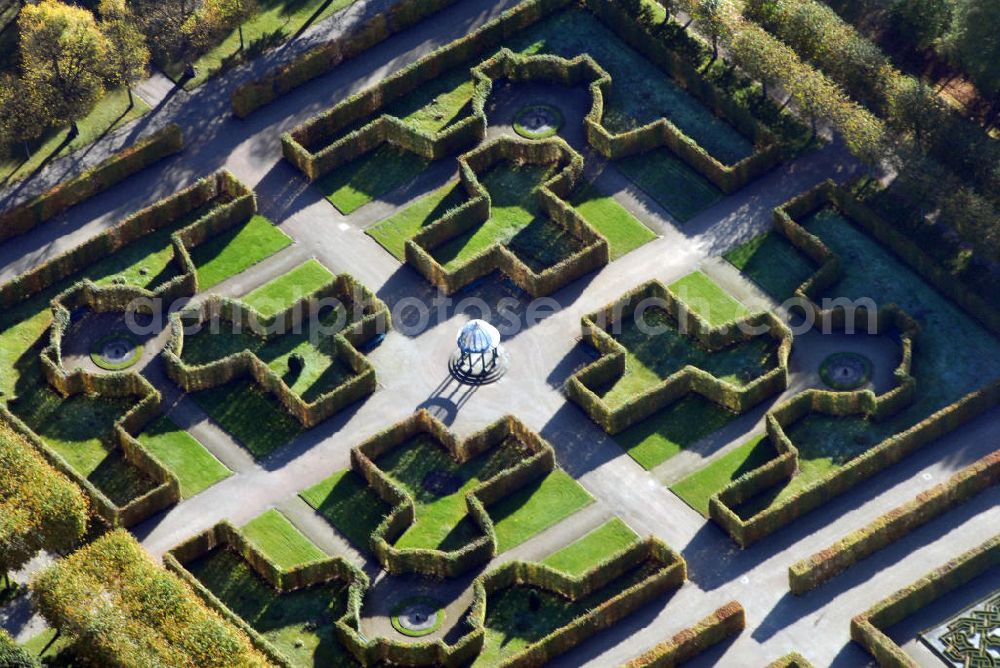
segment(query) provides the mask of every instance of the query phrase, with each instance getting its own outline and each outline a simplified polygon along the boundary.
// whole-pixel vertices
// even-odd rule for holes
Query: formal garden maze
[[[357,0],[245,3],[107,0],[94,6],[45,1],[1,8],[0,134],[0,667],[529,666],[988,667],[1000,665],[1000,189],[995,86],[974,62],[997,71],[990,40],[968,36],[1000,15],[976,0],[951,0],[938,26],[903,2],[874,14],[835,0]]]

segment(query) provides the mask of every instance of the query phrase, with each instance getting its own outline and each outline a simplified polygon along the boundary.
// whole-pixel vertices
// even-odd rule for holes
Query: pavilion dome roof
[[[466,323],[459,332],[456,341],[459,348],[463,353],[483,353],[496,349],[500,342],[500,332],[488,322],[478,319],[473,319]]]

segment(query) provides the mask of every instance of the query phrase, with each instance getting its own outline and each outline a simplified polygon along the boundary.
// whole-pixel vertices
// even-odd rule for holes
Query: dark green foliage
[[[932,47],[950,28],[952,20],[953,4],[952,0],[895,0],[891,8],[892,24],[898,34],[916,49],[921,50]]]
[[[625,664],[622,668],[669,668],[690,660],[714,646],[738,634],[745,628],[746,622],[745,610],[738,602],[733,601],[718,609],[692,627],[680,631],[669,640],[658,645]]]
[[[0,628],[0,666],[7,668],[40,668],[40,662],[26,650],[18,646],[10,635],[4,630]]]

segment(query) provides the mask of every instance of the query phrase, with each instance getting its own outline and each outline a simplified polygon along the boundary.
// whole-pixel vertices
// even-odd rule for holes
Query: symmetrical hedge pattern
[[[804,487],[794,495],[744,520],[733,510],[742,503],[795,475],[798,467],[798,451],[784,429],[809,413],[842,416],[863,416],[877,421],[891,418],[913,402],[917,383],[911,372],[913,347],[920,330],[914,319],[892,303],[872,313],[865,308],[834,304],[825,310],[815,302],[827,288],[837,283],[843,274],[842,259],[795,221],[828,205],[843,212],[904,259],[933,284],[939,287],[930,263],[915,246],[829,180],[775,209],[775,230],[820,267],[795,292],[799,308],[810,313],[813,321],[837,330],[852,322],[880,333],[896,332],[902,348],[900,363],[895,370],[896,387],[877,397],[872,391],[838,392],[807,390],[771,410],[766,417],[767,434],[780,456],[736,479],[710,499],[710,516],[744,547],[769,534],[922,447],[1000,403],[1000,382],[988,385],[935,412],[913,426],[882,441],[834,471]],[[979,298],[953,285],[945,294],[974,311]]]
[[[137,371],[93,372],[82,369],[65,369],[62,357],[62,344],[72,322],[72,314],[87,310],[97,313],[133,309],[150,313],[159,299],[166,304],[195,294],[198,289],[197,271],[190,255],[191,249],[248,220],[257,211],[254,193],[224,169],[181,191],[127,217],[117,225],[0,286],[0,305],[8,309],[82,270],[140,238],[172,224],[214,200],[222,203],[171,235],[174,261],[179,264],[179,273],[153,290],[124,284],[99,284],[85,278],[58,294],[52,303],[53,321],[49,331],[49,344],[41,353],[41,368],[47,382],[63,397],[83,394],[135,399],[135,404],[114,424],[113,441],[128,462],[155,483],[152,489],[122,506],[117,505],[5,407],[0,407],[0,414],[56,467],[83,488],[91,499],[94,512],[112,526],[131,526],[180,500],[178,479],[134,437],[160,414],[161,394]]]
[[[505,40],[569,4],[571,0],[528,0],[472,33],[434,52],[374,86],[347,99],[281,136],[284,156],[312,181],[386,143],[434,161],[468,149],[485,138],[488,123],[485,108],[495,80],[537,81],[569,86],[587,84],[593,102],[584,122],[589,144],[607,159],[619,159],[661,147],[666,147],[724,192],[730,194],[778,163],[784,149],[769,130],[699,76],[696,69],[653,37],[636,20],[609,0],[592,0],[586,6],[621,37],[680,83],[686,90],[755,141],[758,151],[733,165],[723,165],[665,117],[626,132],[612,133],[603,125],[604,101],[612,85],[611,76],[590,57],[582,54],[571,60],[552,55],[521,55],[501,47]],[[474,85],[470,115],[438,132],[422,131],[383,111],[392,103],[453,68],[467,64],[495,49],[500,50],[469,69]]]
[[[465,666],[482,651],[488,598],[512,587],[530,587],[553,593],[570,601],[580,599],[644,565],[646,575],[604,602],[501,662],[501,666],[525,666],[540,665],[571,648],[594,633],[608,627],[651,600],[681,586],[686,578],[686,563],[679,554],[654,538],[639,542],[614,555],[576,578],[539,563],[513,561],[477,577],[473,584],[474,599],[463,623],[464,634],[452,644],[439,640],[399,641],[381,636],[370,638],[361,634],[361,611],[370,583],[365,573],[340,557],[314,562],[283,571],[258,550],[231,524],[223,522],[169,551],[163,559],[167,567],[181,576],[220,614],[247,634],[256,648],[278,665],[289,666],[288,660],[244,621],[230,610],[186,569],[185,565],[218,549],[228,549],[246,561],[256,573],[278,592],[290,592],[323,583],[342,582],[349,587],[347,611],[336,623],[337,638],[362,665]],[[733,628],[742,617],[742,609],[734,610],[719,618],[718,624],[698,634],[703,637],[715,634],[722,628]]]
[[[352,469],[364,478],[377,495],[393,508],[371,535],[371,547],[377,559],[388,572],[398,574],[414,572],[436,577],[456,577],[486,563],[497,554],[498,544],[494,523],[487,510],[489,506],[550,473],[556,468],[555,454],[550,445],[512,416],[505,417],[461,441],[426,410],[420,410],[409,418],[379,433],[351,450]],[[480,483],[466,494],[469,515],[484,535],[457,550],[448,551],[433,549],[397,548],[393,545],[416,520],[415,502],[410,494],[375,464],[375,460],[423,433],[443,447],[456,462],[463,463],[500,445],[507,439],[514,439],[531,454],[519,463]]]
[[[767,665],[767,668],[813,668],[813,666],[807,659],[797,652],[793,652]]]
[[[819,586],[861,560],[899,540],[904,536],[1000,482],[1000,449],[958,472],[947,481],[919,494],[915,499],[891,510],[864,527],[853,532],[826,548],[789,567],[789,589],[796,594],[803,594]]]
[[[1000,534],[979,546],[951,560],[905,588],[898,591],[863,613],[853,618],[851,622],[851,637],[873,655],[880,666],[891,668],[917,668],[918,664],[905,653],[884,631],[945,595],[977,577],[1000,566]]]
[[[593,228],[566,200],[583,175],[583,158],[558,137],[537,141],[500,137],[460,157],[458,161],[460,180],[469,198],[462,205],[451,210],[406,241],[406,260],[446,294],[451,294],[478,278],[499,270],[532,296],[547,295],[587,273],[607,264],[610,260],[608,240]],[[491,197],[477,177],[500,163],[556,165],[562,167],[538,189],[536,194],[540,208],[556,225],[579,243],[580,249],[555,264],[536,272],[502,243],[495,243],[454,269],[448,270],[431,255],[435,248],[470,232],[491,218]]]
[[[353,403],[374,392],[377,384],[374,367],[357,347],[388,330],[390,322],[388,307],[368,289],[349,275],[341,274],[329,283],[271,316],[264,316],[243,302],[212,295],[192,309],[170,314],[171,337],[161,354],[169,377],[187,392],[199,391],[219,386],[240,378],[250,378],[277,398],[289,413],[307,428],[313,427]],[[354,374],[350,379],[308,401],[292,390],[280,375],[251,351],[244,350],[204,364],[193,365],[182,361],[185,331],[189,327],[200,328],[208,323],[235,331],[264,332],[266,338],[297,330],[309,318],[317,322],[322,304],[330,305],[332,299],[347,310],[348,324],[333,336],[337,356]]]
[[[710,648],[740,633],[746,626],[746,616],[744,608],[736,601],[731,601],[691,627],[683,630],[676,634],[669,640],[658,645],[625,664],[622,668],[670,668],[690,660],[706,651]]]
[[[247,636],[210,609],[177,577],[158,566],[131,535],[121,528],[104,536],[38,574],[32,583],[35,605],[48,623],[75,640],[74,651],[83,659],[94,665],[127,667],[163,665],[218,667],[230,666],[263,667],[271,665],[266,657],[252,646]]]
[[[785,389],[788,381],[787,365],[792,343],[792,333],[775,315],[765,312],[751,314],[727,324],[713,327],[699,314],[690,308],[668,287],[657,281],[651,281],[627,293],[617,301],[582,318],[583,338],[602,354],[601,358],[574,374],[566,384],[567,395],[608,433],[615,434],[647,418],[691,393],[696,393],[731,411],[743,412]],[[682,332],[710,351],[716,351],[759,336],[768,336],[777,343],[777,365],[742,387],[716,377],[703,369],[687,365],[654,386],[617,406],[610,406],[594,389],[614,382],[624,374],[627,350],[609,331],[628,318],[639,318],[640,310],[651,304],[662,308],[678,323],[683,323]]]
[[[64,181],[20,205],[0,214],[0,242],[25,233],[73,206],[109,188],[162,159],[178,152],[183,148],[183,136],[179,125],[171,124],[106,158],[98,164]]]

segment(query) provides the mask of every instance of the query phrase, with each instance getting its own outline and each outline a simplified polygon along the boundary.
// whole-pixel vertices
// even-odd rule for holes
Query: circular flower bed
[[[121,370],[133,366],[141,357],[143,350],[143,346],[129,334],[125,332],[115,332],[99,339],[92,347],[90,355],[91,359],[99,368],[110,371]]]
[[[848,352],[833,353],[825,358],[820,366],[820,376],[823,383],[834,390],[845,391],[858,389],[870,381],[873,368],[872,362],[866,357],[858,353]]]
[[[445,619],[445,613],[439,602],[431,598],[420,596],[406,599],[400,602],[392,611],[391,622],[394,629],[398,632],[409,637],[420,637],[428,635],[440,629]]]
[[[550,105],[542,104],[534,104],[522,108],[515,116],[513,126],[516,133],[523,137],[531,139],[542,139],[555,135],[563,124],[564,120],[562,113],[556,108]]]

